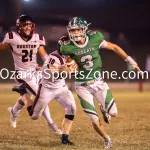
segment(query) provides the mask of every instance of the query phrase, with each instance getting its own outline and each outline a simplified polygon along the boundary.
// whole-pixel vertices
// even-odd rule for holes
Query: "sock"
[[[68,140],[68,136],[70,136],[66,134],[62,134],[62,141],[64,141]]]
[[[44,118],[48,125],[50,125],[54,123],[51,117],[49,107],[47,105],[42,114]]]
[[[17,101],[15,105],[14,105],[12,109],[13,109],[13,114],[14,116],[18,116],[19,113],[24,106],[25,105],[22,105]]]

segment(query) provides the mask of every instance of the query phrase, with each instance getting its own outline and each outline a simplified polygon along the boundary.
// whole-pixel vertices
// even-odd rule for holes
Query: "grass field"
[[[48,129],[48,128],[42,117],[36,121],[32,121],[28,116],[27,112],[25,108],[21,111],[17,124],[17,128],[15,129],[12,128],[9,123],[9,113],[7,112],[7,108],[15,103],[15,102],[19,94],[11,92],[11,86],[5,87],[1,86],[0,91],[0,150],[103,150],[103,140],[94,131],[87,117],[83,112],[75,93],[74,95],[77,103],[77,113],[70,136],[71,140],[77,145],[73,146],[60,146],[60,137],[52,134]],[[98,109],[97,102],[96,104],[99,116],[111,137],[113,142],[112,150],[150,150],[150,93],[149,84],[147,89],[142,93],[137,93],[136,87],[131,88],[129,84],[127,90],[123,85],[118,87],[118,90],[112,87],[112,92],[117,103],[119,113],[117,118],[113,118],[110,125],[105,124],[103,120],[100,112]],[[50,104],[51,112],[53,120],[61,127],[61,122],[64,116],[64,111],[58,103],[53,100]]]

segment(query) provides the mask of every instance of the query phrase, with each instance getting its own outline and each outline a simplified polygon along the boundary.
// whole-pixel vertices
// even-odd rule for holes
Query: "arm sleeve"
[[[106,48],[108,44],[107,41],[104,40],[100,43],[99,48]]]
[[[104,36],[101,32],[97,32],[99,43],[99,48],[103,48],[107,47],[107,41],[104,40]]]

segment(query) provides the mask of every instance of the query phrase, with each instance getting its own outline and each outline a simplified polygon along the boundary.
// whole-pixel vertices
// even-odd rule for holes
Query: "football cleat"
[[[26,90],[26,85],[24,84],[20,84],[22,85],[16,85],[12,88],[12,92],[13,91],[20,93],[20,95],[23,95],[28,92]]]
[[[112,147],[112,142],[110,138],[106,139],[104,141],[104,148],[107,148],[108,149]]]
[[[111,118],[111,116],[107,113],[105,112],[101,104],[100,106],[100,110],[102,113],[104,121],[108,124],[110,124]]]
[[[74,145],[72,142],[67,139],[66,140],[62,140],[61,144],[64,145]]]
[[[50,131],[51,131],[55,134],[58,135],[62,135],[62,131],[53,123],[49,125],[48,124]]]
[[[10,123],[13,128],[16,128],[16,118],[19,116],[14,116],[13,114],[12,107],[10,107],[9,106],[8,111],[10,114]]]

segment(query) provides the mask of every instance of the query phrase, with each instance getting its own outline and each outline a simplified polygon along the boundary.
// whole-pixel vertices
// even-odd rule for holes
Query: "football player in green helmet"
[[[89,25],[83,18],[79,17],[74,17],[69,23],[67,27],[68,34],[69,36],[69,40],[59,39],[61,40],[60,53],[68,56],[75,60],[78,65],[79,69],[78,75],[76,77],[76,83],[75,81],[76,91],[82,107],[84,111],[90,119],[92,123],[93,127],[98,134],[103,137],[104,141],[104,148],[111,148],[112,144],[110,137],[106,132],[102,124],[99,119],[95,108],[94,101],[94,97],[97,99],[100,105],[100,109],[103,115],[104,121],[109,124],[111,117],[117,117],[117,107],[108,85],[104,81],[101,76],[102,62],[101,57],[99,54],[99,49],[104,48],[112,51],[116,53],[129,63],[132,67],[138,71],[140,71],[140,69],[135,61],[129,56],[117,45],[109,42],[105,40],[103,35],[101,32],[88,30]]]

